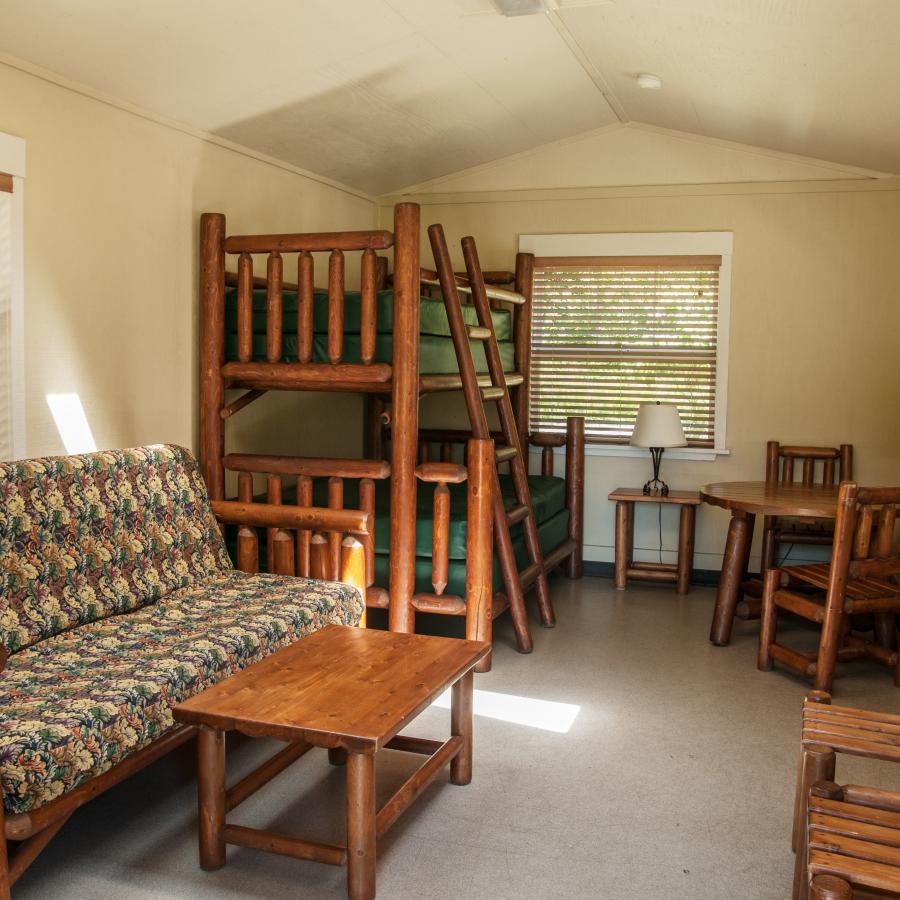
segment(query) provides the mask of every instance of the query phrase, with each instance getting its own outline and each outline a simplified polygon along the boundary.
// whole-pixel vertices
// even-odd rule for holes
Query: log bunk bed
[[[416,611],[464,616],[468,638],[491,641],[493,618],[510,608],[519,651],[529,652],[533,645],[521,595],[536,585],[543,625],[554,624],[546,588],[546,572],[563,564],[569,578],[582,575],[583,479],[583,419],[571,417],[565,434],[527,434],[532,256],[519,253],[515,272],[454,273],[432,238],[437,270],[421,269],[419,205],[403,202],[394,208],[393,230],[227,236],[224,215],[208,212],[201,217],[200,416],[200,462],[212,500],[226,500],[226,472],[236,473],[238,503],[254,504],[254,477],[264,477],[266,504],[358,508],[369,512],[376,526],[366,538],[366,606],[387,609],[390,630],[414,632]],[[366,459],[341,459],[225,452],[225,422],[271,390],[355,392],[366,396]],[[242,526],[232,547],[240,567],[336,579],[340,557],[339,540],[310,530],[290,532],[285,521],[273,519],[260,533]],[[419,397],[435,392],[462,391],[483,401],[499,399],[498,376],[513,393],[505,435],[474,423],[472,430],[419,430]],[[498,463],[514,466],[512,445],[525,448],[529,442],[542,448],[542,475],[526,478],[524,505],[509,476],[496,477]],[[345,257],[360,252],[360,291],[345,291]],[[512,538],[495,568],[492,547],[498,521]],[[315,289],[313,254],[327,254],[327,289]],[[567,447],[565,480],[552,477],[555,447]],[[283,254],[296,254],[297,283],[285,282]],[[254,277],[253,255],[266,257],[266,277]],[[529,519],[543,549],[527,545]],[[394,274],[378,251],[393,250]],[[457,445],[465,446],[464,463],[453,462]],[[227,257],[237,257],[236,272],[228,271]],[[475,304],[460,304],[460,294],[471,296]],[[440,461],[428,461],[434,448]]]

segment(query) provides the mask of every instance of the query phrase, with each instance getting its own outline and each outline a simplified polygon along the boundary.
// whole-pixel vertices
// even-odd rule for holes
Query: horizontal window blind
[[[715,433],[716,360],[720,256],[627,257],[545,257],[536,259],[532,305],[532,342],[530,408],[530,429],[564,432],[567,415],[584,415],[588,440],[597,443],[625,443],[630,439],[639,403],[661,401],[677,404],[689,445],[713,446]]]
[[[12,459],[13,454],[12,431],[12,397],[11,318],[11,246],[12,242],[11,223],[12,204],[10,193],[0,192],[0,460]]]

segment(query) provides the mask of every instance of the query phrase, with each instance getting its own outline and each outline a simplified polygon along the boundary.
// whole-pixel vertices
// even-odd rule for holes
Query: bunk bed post
[[[224,404],[224,382],[222,371],[225,359],[225,323],[224,319],[225,293],[224,275],[225,271],[225,216],[217,213],[204,213],[201,217],[200,252],[200,374],[199,394],[200,410],[200,465],[210,498],[216,500],[225,500],[224,471],[224,422],[220,414]]]
[[[494,446],[492,440],[470,439],[467,448],[467,527],[466,570],[466,639],[492,642],[493,603],[493,518]],[[476,667],[476,672],[490,671],[492,657],[488,655]]]
[[[567,422],[565,476],[566,496],[566,505],[569,511],[568,536],[576,544],[566,561],[566,576],[571,579],[580,579],[583,574],[583,529],[584,507],[585,421],[583,416],[569,416]]]
[[[514,310],[514,340],[515,368],[523,377],[522,383],[514,389],[514,409],[520,437],[520,445],[526,454],[528,448],[531,339],[532,304],[534,264],[534,254],[519,252],[516,257],[515,276],[515,290],[526,298],[526,303],[516,306]]]
[[[413,597],[415,589],[416,512],[419,381],[419,350],[420,212],[417,203],[400,203],[394,209],[394,332],[392,370],[391,495],[389,586],[389,627],[391,631],[413,633],[415,624]]]

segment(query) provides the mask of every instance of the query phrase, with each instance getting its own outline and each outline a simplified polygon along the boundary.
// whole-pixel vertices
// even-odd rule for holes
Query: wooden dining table
[[[727,536],[720,579],[710,633],[710,642],[719,647],[729,644],[737,604],[740,599],[747,570],[756,516],[806,517],[824,519],[836,518],[838,490],[837,486],[791,484],[761,481],[712,483],[700,489],[700,499],[707,503],[731,511],[731,519]]]

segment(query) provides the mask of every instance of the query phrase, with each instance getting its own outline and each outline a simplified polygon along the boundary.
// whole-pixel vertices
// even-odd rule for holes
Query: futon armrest
[[[368,535],[372,526],[369,513],[360,510],[317,507],[305,507],[264,503],[232,501],[212,501],[211,506],[216,517],[223,523],[259,527],[293,530],[307,530]]]

